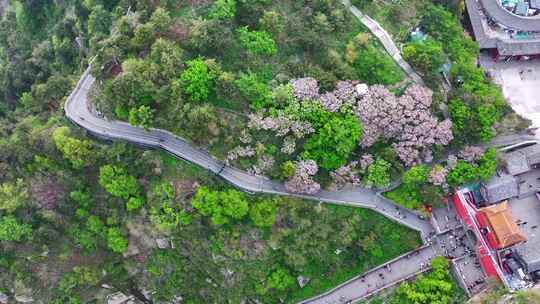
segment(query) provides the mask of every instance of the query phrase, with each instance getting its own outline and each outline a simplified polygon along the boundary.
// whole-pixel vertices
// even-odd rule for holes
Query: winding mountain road
[[[75,124],[85,129],[92,135],[109,140],[122,140],[148,147],[160,148],[179,158],[196,164],[214,173],[240,189],[252,193],[263,193],[279,195],[287,195],[322,202],[372,209],[393,220],[420,232],[423,240],[427,240],[434,230],[430,222],[419,217],[416,213],[395,204],[374,190],[361,187],[355,187],[349,190],[339,191],[327,191],[323,190],[313,195],[304,195],[291,193],[286,190],[284,184],[264,177],[251,175],[246,172],[225,165],[211,156],[206,152],[191,145],[185,140],[167,131],[156,129],[145,130],[120,121],[113,121],[103,118],[96,114],[88,100],[88,93],[95,81],[88,68],[81,77],[75,88],[66,101],[64,108],[66,116]],[[402,279],[410,277],[420,270],[417,262],[412,259],[406,261],[402,259],[391,262],[401,266],[397,267],[400,271],[395,271],[393,275],[389,275],[386,284],[375,287],[358,290],[359,286],[367,285],[358,277],[344,283],[330,291],[311,300],[307,300],[301,303],[332,303],[325,299],[359,299],[392,285]],[[432,253],[431,249],[426,248],[422,252]],[[368,274],[368,282],[373,281]]]
[[[88,99],[88,93],[96,79],[90,73],[88,68],[83,74],[76,87],[67,100],[64,107],[66,115],[72,122],[98,137],[113,140],[123,140],[140,145],[162,149],[177,157],[198,165],[216,174],[235,186],[245,191],[253,193],[257,192],[271,194],[292,196],[324,202],[372,209],[391,219],[418,231],[425,237],[433,231],[432,225],[426,220],[420,218],[416,213],[397,205],[383,197],[374,190],[361,187],[355,187],[349,190],[337,191],[327,191],[323,190],[313,195],[294,194],[287,191],[283,183],[271,180],[265,177],[252,175],[244,171],[234,168],[225,165],[211,156],[206,152],[191,145],[185,140],[167,131],[156,129],[145,130],[120,121],[112,121],[100,117],[93,111]]]

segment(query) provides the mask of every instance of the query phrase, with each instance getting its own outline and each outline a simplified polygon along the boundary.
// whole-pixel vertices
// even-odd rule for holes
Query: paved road
[[[225,165],[211,156],[206,152],[192,146],[183,139],[167,131],[154,129],[148,131],[121,121],[110,121],[100,117],[91,110],[88,101],[88,93],[95,80],[87,68],[82,76],[75,89],[68,98],[65,105],[65,113],[70,120],[98,137],[115,140],[124,140],[144,146],[161,148],[178,157],[196,164],[216,174],[237,187],[248,192],[259,192],[271,194],[295,196],[302,198],[332,203],[373,209],[389,218],[420,232],[423,238],[432,232],[433,228],[429,222],[420,218],[413,212],[401,207],[382,197],[374,190],[361,187],[356,187],[349,190],[339,191],[322,191],[313,195],[300,195],[287,192],[283,184],[264,177],[251,175],[246,172]]]
[[[354,278],[325,293],[298,303],[301,304],[333,304],[354,303],[371,296],[385,289],[396,285],[407,279],[411,278],[429,269],[431,259],[438,255],[433,246],[425,246],[403,255]]]
[[[393,41],[391,37],[382,26],[370,17],[364,14],[356,7],[351,4],[350,0],[342,0],[342,3],[347,7],[348,7],[352,14],[358,18],[362,24],[364,24],[371,32],[381,43],[385,49],[388,53],[393,59],[406,73],[406,74],[416,82],[420,84],[424,83],[422,79],[402,57],[400,51],[397,47]]]

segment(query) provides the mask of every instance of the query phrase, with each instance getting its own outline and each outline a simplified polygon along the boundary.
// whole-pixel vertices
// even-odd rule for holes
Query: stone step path
[[[370,270],[342,284],[327,292],[307,300],[302,301],[298,304],[334,304],[355,303],[359,301],[370,297],[385,289],[393,287],[402,282],[418,275],[430,269],[430,261],[438,255],[432,245],[426,245],[414,251],[409,252],[386,263]]]
[[[424,84],[422,79],[404,59],[403,59],[399,49],[394,42],[391,37],[388,33],[380,24],[370,17],[364,14],[355,6],[351,4],[350,0],[342,0],[342,2],[359,21],[370,30],[370,31],[380,42],[384,48],[387,52],[393,59],[413,81],[419,84]]]

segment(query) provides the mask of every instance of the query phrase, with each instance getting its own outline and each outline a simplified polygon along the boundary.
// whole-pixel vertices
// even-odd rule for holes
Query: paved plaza
[[[495,82],[501,86],[504,97],[514,110],[515,112],[532,121],[532,127],[540,127],[540,104],[538,101],[538,94],[540,86],[540,60],[516,61],[517,60],[494,62],[490,55],[483,52],[480,57],[480,62],[482,66],[493,78]]]
[[[540,201],[534,194],[525,198],[519,199],[514,199],[510,201],[510,205],[512,213],[521,232],[526,236],[527,240],[526,242],[516,246],[515,249],[526,262],[531,264],[540,263]]]

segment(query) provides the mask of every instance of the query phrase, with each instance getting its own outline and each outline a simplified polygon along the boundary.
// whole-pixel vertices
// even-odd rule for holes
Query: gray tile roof
[[[519,150],[520,151],[526,155],[527,161],[530,167],[531,166],[539,164],[540,164],[540,144],[530,146],[526,147]]]
[[[540,53],[540,40],[536,39],[532,40],[504,40],[496,39],[496,45],[500,55],[508,56],[515,55],[534,55]]]
[[[495,176],[490,179],[487,183],[483,184],[482,189],[483,194],[486,201],[492,204],[514,197],[518,196],[518,184],[515,177],[511,175],[505,175],[501,176]]]
[[[526,155],[519,150],[518,150],[503,155],[503,159],[505,163],[507,171],[512,175],[518,175],[529,171],[530,167],[527,161]]]
[[[537,258],[533,260],[529,260],[525,259],[526,267],[528,273],[534,272],[540,270],[540,258]]]
[[[516,30],[527,31],[540,31],[540,18],[530,17],[526,17],[518,16],[508,11],[499,4],[501,3],[497,0],[479,0],[489,17],[498,22],[508,27]]]
[[[476,41],[481,49],[491,49],[496,48],[500,55],[506,56],[517,55],[529,55],[540,54],[540,39],[529,39],[515,40],[510,38],[506,39],[489,37],[486,33],[482,21],[483,16],[479,13],[482,8],[480,4],[477,0],[466,0],[466,5]],[[489,0],[489,3],[498,7],[497,0]],[[523,17],[516,16],[508,12],[503,8],[501,7],[502,10],[514,17],[523,19]],[[533,21],[535,20],[540,23],[540,15],[538,19],[532,18],[527,18]]]
[[[530,171],[532,166],[540,164],[540,144],[537,144],[530,146],[511,152],[501,155],[505,163],[507,171],[512,175],[518,175]]]

